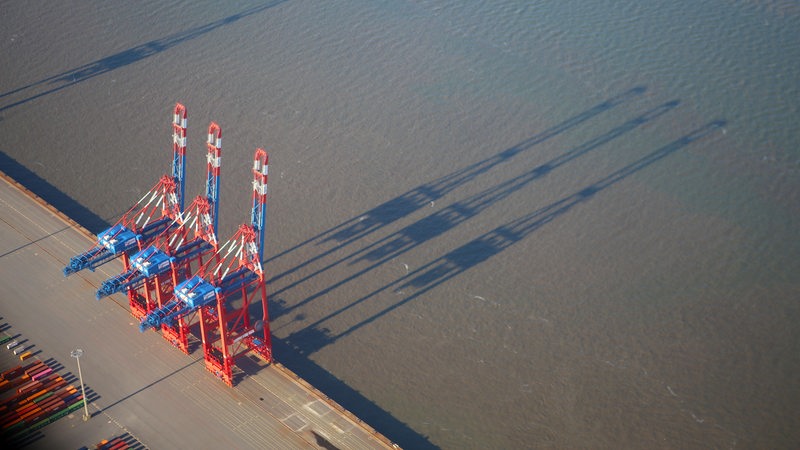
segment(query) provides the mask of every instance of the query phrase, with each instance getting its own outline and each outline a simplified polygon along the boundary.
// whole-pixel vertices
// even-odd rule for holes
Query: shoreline
[[[345,418],[387,448],[399,449],[400,447],[385,436],[334,400],[278,361],[273,360],[268,366],[272,366],[280,375],[317,400],[322,401],[341,416]],[[0,171],[0,178],[15,189],[73,229],[77,231],[89,241],[94,241],[95,235],[79,223],[32,191],[7,173]],[[312,432],[317,437],[318,443],[322,435]],[[237,387],[232,388],[238,391]]]

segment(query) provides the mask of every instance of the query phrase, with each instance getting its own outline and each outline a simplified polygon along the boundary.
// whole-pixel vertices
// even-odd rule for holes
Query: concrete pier
[[[80,361],[92,418],[86,422],[81,421],[82,411],[72,414],[42,428],[30,443],[28,448],[90,448],[99,441],[121,435],[130,436],[147,448],[198,448],[276,449],[307,448],[373,449],[396,448],[391,442],[278,363],[268,364],[247,356],[241,366],[245,374],[235,388],[230,388],[205,370],[201,352],[186,355],[171,346],[154,332],[140,333],[137,322],[128,314],[127,298],[119,294],[96,302],[93,295],[103,280],[121,272],[121,263],[113,261],[94,272],[83,271],[65,278],[61,271],[70,257],[89,248],[95,239],[90,233],[0,172],[0,322],[8,324],[1,333],[29,340],[36,358],[58,362],[63,373],[77,374],[77,364],[69,353],[77,347],[85,351]],[[0,348],[2,369],[14,362],[4,347]]]

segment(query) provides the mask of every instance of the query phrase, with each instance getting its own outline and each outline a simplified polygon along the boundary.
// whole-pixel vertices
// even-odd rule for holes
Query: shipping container
[[[57,377],[57,378],[48,384],[47,384],[45,388],[46,390],[55,392],[56,391],[63,388],[66,384],[66,381],[62,379],[64,378]]]
[[[32,377],[37,374],[44,370],[46,370],[50,367],[42,363],[40,363],[26,370],[25,372],[28,376]]]
[[[35,403],[39,403],[45,399],[53,395],[53,391],[49,390],[42,390],[42,391],[30,397],[29,396],[29,401],[31,401]]]
[[[6,432],[12,428],[16,427],[14,426],[19,426],[20,423],[24,424],[24,422],[20,417],[16,417],[13,421],[6,423],[4,422],[2,427],[5,431]]]
[[[42,409],[38,406],[34,404],[34,407],[28,410],[23,414],[20,415],[21,419],[25,420],[27,423],[26,419],[37,413],[41,412]]]
[[[34,404],[22,411],[20,411],[19,415],[20,419],[24,420],[29,417],[30,417],[31,414],[36,414],[37,411],[41,411],[41,408]]]
[[[28,374],[30,375],[31,374],[35,371],[45,367],[50,367],[40,360],[37,359],[30,362],[30,364],[26,365],[23,370]]]
[[[51,373],[46,374],[34,381],[38,381],[42,383],[43,388],[54,381],[61,377],[56,373],[51,372]]]
[[[20,406],[15,410],[18,415],[22,416],[34,408],[38,406],[36,405],[38,404],[32,403],[28,405],[24,405]]]
[[[117,440],[113,441],[112,445],[109,447],[109,450],[123,450],[128,448],[128,444],[120,439]]]
[[[26,374],[16,378],[12,380],[9,380],[7,384],[3,386],[3,392],[18,388],[20,386],[29,382],[29,378]]]
[[[63,404],[63,400],[57,397],[58,396],[54,396],[52,397],[46,401],[41,403],[42,404],[37,405],[38,408],[42,410],[46,410],[54,405]]]
[[[30,381],[26,383],[17,388],[17,392],[20,393],[29,392],[34,389],[37,389],[41,387],[42,383],[38,381]]]
[[[24,371],[22,366],[17,366],[2,373],[2,378],[5,379],[12,379],[17,376]]]

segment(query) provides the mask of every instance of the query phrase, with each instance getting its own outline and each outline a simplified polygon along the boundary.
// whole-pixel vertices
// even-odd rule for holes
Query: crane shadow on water
[[[309,356],[411,302],[424,297],[430,291],[498,255],[508,248],[526,238],[547,224],[563,216],[578,206],[589,201],[621,181],[722,128],[727,123],[723,120],[717,120],[704,125],[653,151],[563,198],[507,222],[478,236],[420,267],[326,315],[283,338],[273,337],[273,344],[278,360],[358,416],[365,419],[388,437],[403,446],[410,448],[430,448],[430,442],[362,396],[314,362]],[[391,292],[401,299],[368,316],[355,315],[355,323],[336,333],[325,327],[326,322],[385,292]],[[398,247],[390,243],[397,237],[382,240],[363,251],[354,253],[377,264],[385,262]],[[625,129],[633,123],[641,123],[641,117],[655,118],[678,103],[669,102],[620,127],[618,131]],[[548,172],[546,168],[529,172],[528,176],[535,178],[539,174]],[[600,143],[615,133],[611,132],[590,142]],[[343,281],[335,283],[332,287],[362,275],[359,271]],[[291,306],[281,305],[278,314],[290,311]],[[578,152],[593,148],[589,145]]]
[[[266,262],[274,261],[304,246],[313,246],[320,249],[316,255],[270,278],[267,282],[278,284],[294,272],[309,271],[309,274],[278,288],[270,302],[271,317],[277,318],[288,314],[341,286],[355,280],[400,255],[422,245],[485,212],[492,206],[562,166],[659,117],[677,106],[677,101],[668,102],[649,110],[611,130],[545,163],[466,198],[452,202],[446,207],[396,231],[389,231],[392,225],[426,207],[433,201],[440,201],[500,165],[515,161],[522,152],[576,127],[624,102],[630,101],[644,93],[646,88],[639,86],[601,103],[510,148],[433,181],[423,184],[269,258]],[[405,448],[436,448],[431,442],[312,360],[310,355],[373,322],[500,253],[540,228],[620,181],[721,127],[725,123],[718,120],[694,131],[641,159],[558,201],[512,220],[461,245],[415,270],[334,311],[283,338],[272,338],[276,359],[338,403]],[[365,266],[294,304],[281,301],[281,295],[332,268],[344,264]],[[56,189],[28,170],[28,177],[51,191],[45,199],[58,208],[73,209],[70,214],[86,227],[97,230],[107,227],[107,223]],[[383,292],[394,292],[400,299],[374,314],[355,317],[354,323],[341,332],[331,333],[325,322],[371,300]],[[187,365],[121,398],[102,410],[111,408],[187,367]],[[0,168],[15,164],[17,174],[27,170],[14,160],[0,153]],[[388,234],[370,245],[360,245],[368,238],[381,232]]]
[[[462,200],[457,201],[371,244],[354,251],[274,292],[274,296],[289,290],[339,264],[346,262],[350,265],[367,262],[367,266],[315,293],[295,305],[283,307],[274,317],[287,313],[325,295],[349,282],[357,279],[384,264],[424,244],[464,223],[486,211],[493,205],[505,199],[560,167],[592,151],[596,150],[618,138],[656,119],[676,107],[680,103],[676,100],[665,103],[645,112],[602,135],[590,140],[547,162],[539,165],[523,173]]]
[[[659,117],[677,106],[677,101],[668,102],[643,113],[602,135],[522,174],[466,198],[378,240],[374,244],[358,247],[367,238],[385,231],[402,219],[424,209],[432,202],[439,201],[482,176],[488,175],[493,169],[516,160],[518,156],[540,144],[575,128],[623,103],[635,100],[647,90],[644,86],[637,86],[602,102],[507,149],[430,182],[423,184],[269,258],[266,263],[272,262],[307,245],[322,249],[316,255],[270,278],[266,283],[273,284],[297,272],[308,270],[316,264],[323,266],[300,278],[271,292],[270,315],[273,319],[285,315],[339,287],[363,276],[380,265],[450,230],[485,211],[491,206],[562,166]],[[348,410],[369,423],[390,439],[406,448],[436,448],[431,442],[349,386],[308,357],[312,353],[336,340],[320,322],[309,325],[284,339],[272,337],[276,359]],[[291,306],[280,299],[281,294],[300,287],[303,283],[342,263],[353,264],[367,260],[368,266]],[[369,299],[371,295],[353,302],[351,307]],[[334,311],[328,318],[343,311]],[[330,257],[335,262],[325,264]]]
[[[510,162],[520,154],[532,148],[568,131],[609,110],[644,94],[647,90],[645,86],[637,86],[608,99],[558,124],[553,126],[514,146],[432,181],[423,184],[385,202],[266,259],[265,263],[269,263],[303,247],[311,245],[320,246],[331,243],[335,246],[269,278],[266,283],[273,283],[333,254],[341,252],[348,246],[377,232],[425,207],[484,175],[496,167]],[[314,276],[319,274],[323,271],[315,271]],[[307,281],[308,276],[301,281]]]
[[[0,99],[8,97],[12,98],[9,103],[0,106],[0,112],[4,111],[101,75],[128,66],[165,51],[191,40],[200,37],[221,27],[229,25],[247,17],[284,3],[289,0],[273,0],[208,23],[155,40],[150,41],[60,73],[0,94]]]
[[[524,239],[537,230],[623,180],[725,126],[726,120],[717,120],[704,125],[566,197],[515,219],[486,232],[413,271],[356,300],[289,335],[283,342],[301,354],[309,355],[375,321],[392,311],[424,295],[433,289],[497,255],[514,244]],[[386,291],[391,291],[404,298],[382,310],[358,321],[345,330],[335,334],[323,326],[324,322]]]

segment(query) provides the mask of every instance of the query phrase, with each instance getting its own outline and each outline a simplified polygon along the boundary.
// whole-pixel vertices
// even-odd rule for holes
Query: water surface
[[[92,228],[113,221],[170,169],[170,111],[176,100],[189,108],[188,196],[202,193],[206,126],[211,119],[221,123],[224,135],[220,235],[224,239],[249,218],[251,157],[257,145],[270,150],[271,172],[266,255],[277,357],[396,442],[407,447],[478,448],[792,448],[798,446],[800,332],[798,308],[800,165],[799,139],[800,8],[792,1],[405,1],[284,2],[98,2],[5,4],[0,35],[0,117],[2,169],[22,178]]]

